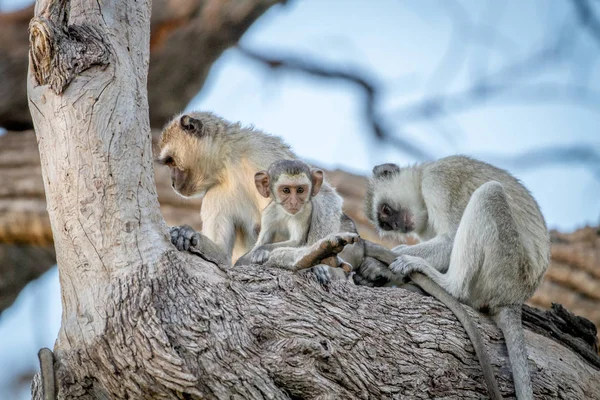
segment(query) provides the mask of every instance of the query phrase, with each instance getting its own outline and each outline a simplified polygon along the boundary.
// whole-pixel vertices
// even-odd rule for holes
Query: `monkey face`
[[[202,112],[194,112],[188,114],[178,115],[164,128],[160,140],[160,155],[157,160],[160,164],[169,166],[171,174],[171,184],[176,193],[186,198],[195,197],[203,197],[211,187],[215,185],[222,177],[222,171],[225,159],[222,154],[226,151],[218,139],[225,136],[227,125],[226,121],[210,113]]]
[[[413,168],[401,168],[394,164],[383,164],[374,167],[372,179],[370,179],[365,203],[366,207],[365,211],[368,218],[375,226],[381,236],[399,236],[401,240],[404,235],[411,234],[418,236],[427,229],[427,210],[420,194],[420,176]]]
[[[303,175],[300,179],[290,179],[290,177],[283,177],[279,179],[274,188],[274,193],[276,193],[276,200],[284,209],[289,214],[294,215],[301,211],[308,200],[310,199],[311,187],[307,177]]]
[[[322,170],[311,168],[305,163],[299,160],[279,160],[272,163],[267,171],[260,171],[255,174],[255,184],[257,189],[262,196],[267,198],[272,196],[277,204],[281,206],[286,214],[297,215],[311,199],[311,197],[319,193],[323,181],[324,175]]]
[[[415,221],[413,215],[407,209],[401,208],[397,210],[385,202],[381,202],[377,208],[377,223],[379,228],[385,231],[397,231],[403,233],[411,233],[415,228]]]
[[[183,197],[192,197],[196,195],[195,185],[193,185],[193,181],[190,179],[189,172],[176,167],[170,168],[171,172],[171,184],[174,190]]]
[[[185,198],[198,197],[203,197],[212,183],[205,180],[199,179],[194,174],[192,170],[180,166],[179,164],[172,156],[165,153],[163,156],[158,158],[157,162],[169,167],[171,175],[171,185],[175,192]]]

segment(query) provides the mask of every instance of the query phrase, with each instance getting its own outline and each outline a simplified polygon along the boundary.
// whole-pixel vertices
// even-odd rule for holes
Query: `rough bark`
[[[183,109],[200,90],[213,63],[225,50],[235,44],[256,19],[279,0],[247,0],[241,1],[225,0],[154,0],[152,5],[150,70],[148,79],[151,116],[150,122],[153,127],[160,128],[175,113]],[[15,12],[0,14],[0,75],[2,79],[0,86],[0,127],[16,131],[31,129],[32,122],[27,103],[27,68],[29,43],[27,29],[34,10],[33,6]],[[102,4],[97,2],[93,9],[98,9]]]
[[[95,1],[38,2],[33,24],[76,25],[91,33],[61,40],[43,35],[56,30],[42,29],[32,44],[36,63],[49,63],[76,40],[84,49],[100,35],[110,56],[102,68],[93,65],[76,76],[61,93],[33,77],[39,65],[30,66],[28,93],[41,156],[42,173],[59,270],[63,303],[62,325],[54,349],[55,380],[59,398],[378,398],[483,397],[486,393],[471,346],[453,315],[435,300],[401,290],[357,287],[345,282],[335,283],[327,291],[313,280],[283,271],[253,267],[229,269],[176,250],[169,243],[166,225],[160,214],[154,183],[146,85],[149,47],[149,5],[147,1],[103,3],[101,11]],[[556,341],[526,331],[535,393],[546,398],[600,398],[599,370]],[[512,394],[511,376],[502,336],[488,319],[472,312],[483,331],[504,395]],[[34,381],[34,395],[40,399],[40,380]]]

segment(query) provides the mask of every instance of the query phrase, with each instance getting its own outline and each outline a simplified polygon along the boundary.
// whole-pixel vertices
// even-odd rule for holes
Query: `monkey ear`
[[[399,172],[400,172],[400,167],[398,165],[391,163],[388,163],[384,164],[378,165],[373,168],[373,173],[374,177],[379,178],[384,177],[382,178],[387,178]]]
[[[322,170],[318,169],[313,169],[311,170],[312,186],[312,191],[311,195],[313,196],[317,195],[320,190],[323,180],[324,174]]]
[[[258,191],[263,197],[267,198],[270,196],[269,183],[269,176],[267,172],[268,171],[260,171],[255,174],[255,184]]]
[[[198,119],[192,117],[188,115],[183,115],[180,119],[180,124],[182,128],[186,131],[191,133],[195,133],[197,135],[201,135],[203,126],[202,122]]]

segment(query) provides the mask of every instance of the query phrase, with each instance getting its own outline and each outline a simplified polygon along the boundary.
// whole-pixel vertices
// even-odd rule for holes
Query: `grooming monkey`
[[[189,226],[171,227],[171,240],[179,250],[188,250],[193,247],[201,247],[203,255],[223,264],[231,265],[234,244],[237,237],[242,239],[246,252],[252,248],[260,230],[261,212],[270,202],[256,190],[254,176],[257,171],[265,170],[276,160],[298,158],[280,138],[251,128],[245,128],[208,112],[193,112],[174,117],[163,130],[159,143],[160,151],[157,161],[171,169],[172,188],[183,197],[203,197],[201,216],[203,223],[202,236]],[[335,208],[341,209],[341,200],[325,180],[320,189],[322,193],[335,193]],[[297,261],[303,252],[291,251],[288,257],[278,256],[273,259],[289,263]],[[343,226],[340,231],[356,232],[353,222],[343,215]],[[362,257],[358,247],[356,257]],[[369,260],[373,264],[379,264],[377,260]],[[347,254],[349,263],[352,257]]]
[[[158,162],[170,168],[173,189],[183,197],[202,197],[201,218],[203,222],[202,234],[213,243],[203,243],[210,246],[213,257],[230,266],[236,237],[241,238],[246,252],[254,245],[260,228],[261,212],[269,202],[256,191],[254,183],[254,172],[265,169],[273,162],[280,159],[296,159],[295,155],[280,138],[249,128],[229,122],[209,112],[193,112],[174,117],[164,128],[159,142],[160,150]],[[192,242],[198,240],[194,230],[188,226],[172,228],[171,235],[172,240],[180,250],[187,250]]]
[[[534,292],[540,283],[549,263],[550,247],[549,236],[544,219],[536,202],[526,188],[508,172],[485,163],[463,156],[454,156],[411,167],[401,168],[394,164],[383,164],[374,168],[366,200],[367,215],[381,235],[415,235],[423,242],[413,246],[401,246],[393,250],[397,257],[389,266],[393,272],[404,275],[420,271],[458,300],[478,310],[488,311],[502,331],[507,345],[517,399],[531,399],[533,395],[521,319],[521,306]]]
[[[304,162],[297,160],[279,160],[269,166],[268,170],[255,173],[255,184],[258,191],[263,197],[272,199],[271,203],[267,206],[262,215],[260,234],[253,250],[238,260],[237,265],[248,263],[261,264],[268,260],[274,249],[281,248],[310,246],[332,234],[344,232],[356,233],[353,222],[342,212],[342,199],[332,187],[324,183],[324,175],[322,170],[311,168]],[[341,266],[349,273],[353,268],[351,263],[361,263],[363,256],[363,248],[359,245],[349,245],[339,254],[321,262],[335,269],[323,268],[316,274],[322,282],[328,281],[329,272],[339,278],[345,277],[344,270],[336,268]],[[274,242],[277,235],[284,237],[284,241]],[[277,265],[280,261],[276,258],[271,262]]]

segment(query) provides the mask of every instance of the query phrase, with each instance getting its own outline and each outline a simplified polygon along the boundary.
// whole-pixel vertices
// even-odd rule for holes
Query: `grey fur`
[[[268,172],[271,184],[271,196],[273,200],[266,208],[263,213],[261,223],[261,234],[253,250],[239,259],[236,265],[252,263],[264,264],[269,259],[271,264],[285,268],[289,268],[285,263],[291,258],[282,251],[274,252],[275,249],[283,249],[294,254],[293,248],[306,248],[329,236],[338,233],[347,232],[343,229],[352,229],[352,233],[356,232],[354,225],[350,219],[342,213],[343,200],[324,178],[320,191],[314,196],[309,197],[307,204],[295,215],[291,217],[286,214],[274,198],[275,187],[273,186],[281,174],[296,175],[304,174],[307,180],[311,181],[311,167],[299,160],[280,160],[269,166]],[[362,261],[362,255],[356,255],[363,250],[359,244],[348,245],[339,255],[347,264],[354,260]],[[344,270],[319,265],[315,272],[323,274],[322,282],[326,281],[325,270],[337,278],[345,278]],[[281,242],[273,242],[277,234],[285,239]],[[343,259],[346,255],[349,260]]]
[[[520,317],[520,313],[509,311],[518,309],[534,292],[539,285],[549,264],[550,248],[549,236],[544,219],[536,202],[526,188],[509,173],[486,163],[463,156],[453,156],[436,161],[401,169],[390,177],[373,177],[370,182],[366,202],[366,214],[383,235],[402,235],[392,231],[384,231],[378,224],[377,210],[382,201],[398,210],[402,207],[411,210],[411,217],[415,222],[414,234],[424,242],[417,245],[394,249],[398,257],[390,266],[391,270],[403,276],[415,271],[423,273],[460,301],[480,310],[489,310],[502,330],[508,347],[517,398],[530,400],[533,396]]]
[[[266,169],[270,164],[279,159],[295,159],[296,155],[290,149],[280,138],[249,127],[244,127],[238,123],[232,123],[214,114],[207,112],[192,112],[175,116],[165,127],[161,136],[159,162],[165,160],[174,160],[173,175],[180,182],[174,182],[174,189],[184,197],[204,196],[201,212],[204,240],[211,240],[225,253],[227,262],[230,265],[236,236],[241,234],[244,244],[244,252],[253,247],[257,237],[257,229],[260,225],[261,212],[268,202],[256,192],[253,177],[257,171]]]
[[[195,111],[175,116],[165,127],[159,140],[160,151],[158,162],[169,164],[174,176],[182,182],[174,184],[175,190],[185,198],[204,194],[201,212],[203,227],[201,235],[188,226],[171,228],[171,241],[180,250],[189,251],[196,247],[201,248],[207,257],[222,264],[231,265],[236,235],[240,234],[244,242],[244,253],[250,250],[255,244],[263,210],[269,201],[258,194],[254,184],[254,174],[269,167],[276,160],[298,158],[280,138],[250,127],[244,127],[238,123],[232,123],[212,113]],[[334,193],[333,204],[341,210],[341,199],[325,180],[320,190],[324,197],[329,193]],[[293,262],[313,249],[307,248],[289,249],[289,262]],[[314,227],[308,234],[306,243],[314,243],[316,237],[326,237],[324,233],[316,232]],[[317,268],[313,271],[324,280],[330,272],[325,268]],[[360,245],[348,246],[347,253],[360,250]],[[315,205],[320,210],[325,206],[319,201]],[[333,231],[337,232],[336,223],[332,223]],[[318,217],[329,224],[327,217]],[[176,189],[186,189],[184,194]],[[312,227],[320,225],[318,220]],[[282,256],[274,258],[284,261]]]
[[[297,175],[304,174],[310,179],[311,174],[311,170],[309,166],[305,163],[299,160],[278,160],[270,165],[268,169],[268,174],[271,179],[271,186],[276,182],[277,182],[281,174],[285,173],[291,175]]]

